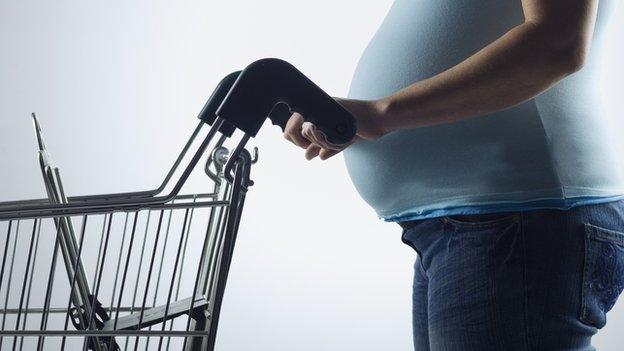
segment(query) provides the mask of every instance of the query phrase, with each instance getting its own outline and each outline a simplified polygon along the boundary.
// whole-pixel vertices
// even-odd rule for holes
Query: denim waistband
[[[486,213],[466,215],[454,215],[450,216],[457,220],[469,222],[474,221],[487,221],[496,219],[510,215],[517,212],[506,211],[504,212],[500,212]],[[410,229],[418,223],[429,220],[434,220],[437,218],[430,218],[426,219],[422,219],[412,220],[397,222],[403,229]]]

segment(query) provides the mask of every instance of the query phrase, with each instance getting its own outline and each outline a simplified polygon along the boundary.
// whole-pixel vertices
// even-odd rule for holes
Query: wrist
[[[338,102],[350,112],[356,120],[357,132],[356,132],[359,137],[370,140],[379,138],[387,133],[384,126],[383,111],[383,105],[376,100],[341,99],[339,97]]]
[[[380,99],[371,101],[374,116],[374,122],[377,128],[380,132],[380,137],[396,130],[392,125],[391,121],[392,111],[394,105],[392,101],[389,97],[387,97]]]

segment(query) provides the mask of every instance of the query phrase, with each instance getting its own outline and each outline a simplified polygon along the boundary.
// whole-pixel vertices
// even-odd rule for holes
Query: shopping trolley
[[[338,144],[348,142],[355,134],[355,121],[346,110],[289,63],[277,59],[263,59],[225,77],[218,85],[199,115],[200,121],[159,187],[149,191],[87,196],[66,196],[59,169],[53,164],[45,146],[39,121],[32,115],[37,140],[39,163],[48,198],[0,203],[1,258],[0,269],[0,349],[23,350],[86,350],[105,351],[128,350],[213,350],[221,305],[246,194],[251,184],[250,171],[257,158],[257,148],[250,153],[245,147],[248,140],[256,135],[267,117],[283,129],[292,111],[299,112],[326,134],[328,141]],[[203,159],[203,171],[209,183],[209,192],[181,195],[180,191]]]

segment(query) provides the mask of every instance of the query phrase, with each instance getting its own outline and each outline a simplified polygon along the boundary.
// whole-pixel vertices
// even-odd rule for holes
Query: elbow
[[[534,49],[544,54],[533,58],[540,57],[547,68],[547,70],[555,72],[559,75],[568,75],[576,72],[582,69],[586,63],[588,56],[590,47],[591,39],[585,32],[576,27],[564,26],[559,23],[543,22],[527,22],[526,24],[531,30],[534,45]]]
[[[560,48],[555,55],[555,64],[561,73],[568,75],[579,71],[586,65],[589,49],[584,43],[575,42]]]

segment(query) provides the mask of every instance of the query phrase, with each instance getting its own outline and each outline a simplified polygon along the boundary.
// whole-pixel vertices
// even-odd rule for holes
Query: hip
[[[606,315],[612,308],[624,288],[624,200],[606,203],[580,206],[566,210],[516,211],[486,215],[468,216],[447,216],[404,223],[402,240],[418,252],[415,279],[427,283],[429,295],[429,330],[432,343],[451,342],[469,334],[482,344],[476,349],[517,349],[512,346],[506,348],[506,342],[525,343],[528,349],[591,349],[590,338],[606,324]],[[482,330],[467,329],[471,325],[483,326]],[[496,340],[499,344],[484,346],[488,341]]]

